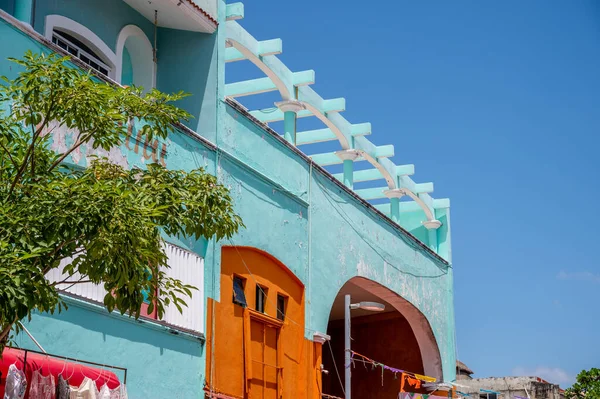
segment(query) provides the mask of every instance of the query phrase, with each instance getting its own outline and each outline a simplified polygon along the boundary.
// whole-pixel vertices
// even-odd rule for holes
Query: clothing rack
[[[58,355],[48,353],[34,350],[12,347],[11,345],[6,347],[24,352],[24,357],[23,361],[24,365],[22,370],[25,371],[27,363],[27,356],[28,352],[37,354],[45,356],[48,356],[65,360],[69,360],[74,362],[88,364],[88,365],[99,366],[105,368],[109,368],[123,371],[124,375],[123,384],[126,385],[127,377],[127,368],[116,366],[98,363],[79,359]]]

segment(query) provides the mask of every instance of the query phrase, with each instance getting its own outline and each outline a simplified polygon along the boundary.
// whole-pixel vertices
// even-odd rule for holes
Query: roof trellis
[[[395,155],[394,145],[376,146],[366,136],[371,134],[371,124],[367,122],[355,124],[351,123],[341,114],[346,108],[345,98],[324,99],[309,86],[315,82],[315,74],[313,70],[293,72],[275,55],[282,53],[282,39],[258,41],[236,21],[243,18],[244,11],[242,3],[227,4],[226,41],[226,62],[249,60],[264,73],[266,77],[233,83],[225,84],[225,96],[233,98],[275,91],[279,91],[282,101],[274,103],[278,109],[249,111],[251,115],[263,123],[282,121],[287,122],[288,114],[293,113],[293,131],[288,137],[287,126],[285,137],[297,146],[321,142],[337,140],[342,148],[338,151],[311,155],[312,160],[322,166],[344,163],[344,172],[333,175],[351,188],[354,181],[358,182],[384,179],[387,186],[354,190],[358,195],[367,200],[390,198],[390,203],[375,206],[380,210],[389,215],[399,223],[399,212],[414,212],[421,209],[426,217],[422,224],[432,233],[442,225],[435,217],[435,210],[449,208],[449,200],[434,200],[430,195],[433,191],[433,183],[416,183],[409,177],[415,173],[414,165],[397,165],[389,159]],[[301,132],[295,132],[295,117],[317,117],[324,124],[326,128]],[[368,161],[374,169],[354,170],[351,166],[354,161]],[[400,202],[400,197],[410,197],[415,203]],[[436,251],[437,241],[429,245]]]

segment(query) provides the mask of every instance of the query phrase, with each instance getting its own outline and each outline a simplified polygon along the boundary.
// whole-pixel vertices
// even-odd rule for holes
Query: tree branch
[[[9,158],[11,162],[15,168],[16,169],[18,168],[18,164],[14,160],[11,154],[2,142],[3,141],[0,141],[0,145],[4,151],[5,151]]]
[[[59,165],[62,161],[76,149],[87,141],[91,136],[91,134],[87,134],[87,136],[85,136],[78,140],[77,141],[70,149],[65,152],[49,167],[48,172],[52,171],[55,167]]]
[[[0,333],[0,347],[2,346],[11,330],[13,326],[18,320],[18,318],[15,318],[13,322],[8,324],[4,327]]]
[[[21,178],[23,173],[25,170],[27,165],[28,159],[34,148],[35,142],[41,133],[43,128],[47,125],[48,121],[49,120],[45,120],[38,130],[35,132],[31,143],[27,150],[22,163],[18,170],[18,171],[11,185],[8,195],[10,197],[16,185]]]
[[[17,173],[11,185],[8,195],[9,198],[12,194],[14,188],[20,179],[27,165],[28,159],[32,153],[34,149],[36,140],[38,139],[41,134],[43,130],[52,119],[52,113],[54,106],[54,99],[55,93],[53,92],[50,97],[50,103],[47,110],[45,119],[38,129],[34,133],[34,128],[32,124],[32,132],[33,136],[32,141],[24,157],[22,164]],[[32,107],[29,107],[30,112]]]
[[[83,238],[84,234],[74,238],[70,240],[66,241],[63,242],[54,249],[48,256],[50,258],[54,258],[55,255],[65,246],[69,244],[71,244]],[[66,256],[57,259],[57,260],[61,260],[65,258],[70,256],[77,255],[85,251],[85,249],[81,249],[81,250],[71,253]],[[47,267],[41,272],[45,275],[48,273],[51,268],[52,267]]]
[[[59,282],[52,283],[51,286],[55,287],[56,285],[63,284],[71,284],[71,286],[76,284],[87,283],[92,282],[92,280],[81,280],[83,279],[70,281],[69,282],[68,278],[64,280]]]

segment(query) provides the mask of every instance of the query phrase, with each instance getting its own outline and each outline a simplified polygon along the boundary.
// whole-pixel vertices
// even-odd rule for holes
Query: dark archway
[[[353,303],[363,301],[372,301],[383,303],[386,308],[384,312],[373,313],[362,310],[352,310],[352,349],[357,352],[377,361],[393,367],[413,372],[432,376],[441,379],[442,375],[440,354],[427,319],[417,308],[400,296],[382,285],[362,277],[355,277],[344,284],[338,293],[331,309],[327,334],[331,336],[331,349],[323,348],[323,366],[329,373],[323,375],[323,392],[334,396],[343,397],[342,385],[344,380],[344,295],[351,294]],[[400,377],[390,372],[382,372],[381,368],[375,369],[356,360],[352,367],[352,393],[354,397],[366,398],[396,398],[400,387]],[[337,364],[339,379],[335,369]]]

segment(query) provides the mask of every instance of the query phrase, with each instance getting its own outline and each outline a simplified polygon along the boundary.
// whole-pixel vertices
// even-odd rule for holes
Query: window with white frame
[[[107,76],[109,75],[111,68],[104,62],[101,59],[95,52],[82,42],[75,37],[63,31],[56,29],[52,30],[52,42],[83,62],[95,70]]]

